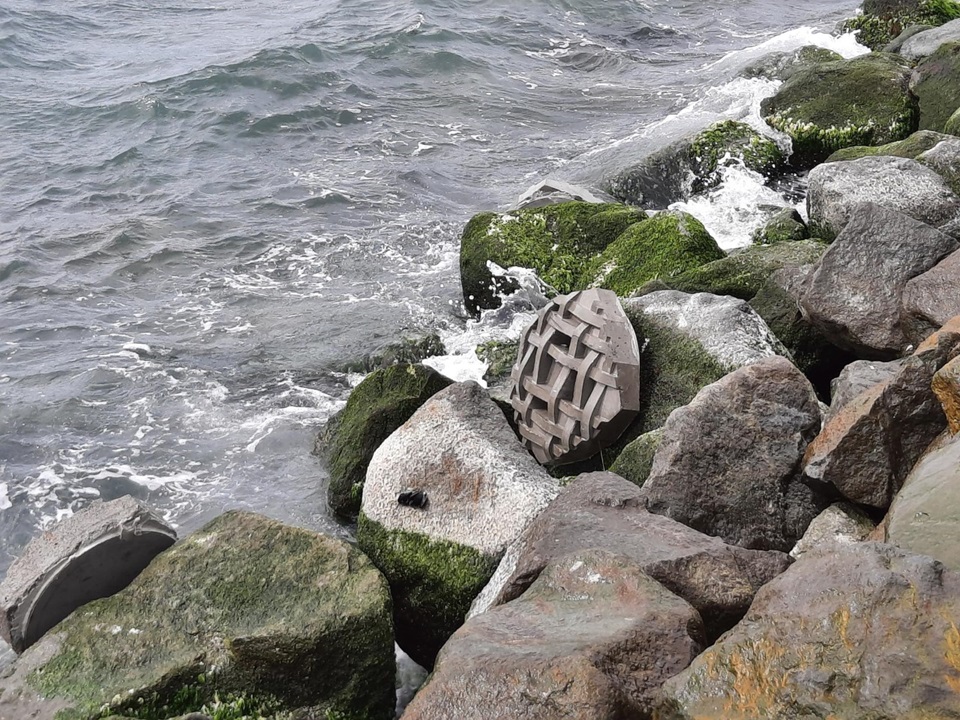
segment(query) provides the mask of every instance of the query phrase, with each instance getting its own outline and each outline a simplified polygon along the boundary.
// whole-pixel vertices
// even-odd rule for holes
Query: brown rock
[[[862,543],[806,556],[761,590],[743,622],[695,660],[692,666],[664,684],[658,720],[776,718],[782,720],[891,720],[960,717],[960,633],[956,619],[960,610],[960,577],[934,560],[879,543]]]
[[[819,436],[808,446],[804,461],[804,471],[809,477],[833,484],[845,497],[855,502],[879,508],[888,507],[910,470],[926,448],[947,425],[943,411],[930,389],[932,379],[937,370],[960,352],[960,316],[925,341],[892,377],[871,387],[845,406],[827,422]]]
[[[640,488],[609,471],[581,475],[563,490],[508,551],[491,581],[474,604],[471,615],[517,598],[525,592],[550,562],[563,555],[589,548],[603,549],[630,558],[639,568],[691,604],[702,616],[710,638],[715,638],[731,627],[743,616],[758,589],[789,566],[790,558],[781,552],[748,550],[698,532],[666,517],[650,513],[644,508]]]
[[[950,432],[954,434],[960,433],[960,357],[956,357],[946,364],[934,374],[931,387],[940,402],[946,416]]]
[[[949,255],[929,270],[911,279],[904,288],[902,296],[901,319],[901,326],[910,342],[917,344],[940,327],[952,317],[960,314],[960,250]]]
[[[689,404],[673,412],[666,422],[649,477],[640,492],[649,510],[672,518],[702,532],[746,548],[790,551],[809,523],[829,502],[801,480],[800,463],[805,450],[820,428],[821,413],[811,384],[789,360],[774,356],[739,369],[701,390]]]
[[[497,719],[552,720],[570,718],[602,720],[650,718],[653,701],[662,682],[687,666],[702,648],[703,628],[696,610],[639,570],[633,561],[598,549],[563,556],[552,563],[522,597],[470,619],[443,647],[434,672],[406,710],[404,720],[493,720]]]

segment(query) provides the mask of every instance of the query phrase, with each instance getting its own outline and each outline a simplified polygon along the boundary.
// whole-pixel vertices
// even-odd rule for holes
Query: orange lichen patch
[[[932,389],[942,406],[947,418],[949,430],[953,434],[960,433],[960,356],[948,363],[935,374],[931,385]]]
[[[953,669],[954,673],[948,673],[943,676],[947,684],[954,693],[960,694],[960,632],[954,622],[950,621],[948,630],[945,635],[945,648],[944,659],[948,666]]]
[[[730,712],[758,715],[775,710],[779,704],[781,696],[787,684],[787,678],[779,661],[785,654],[785,649],[767,638],[761,638],[740,646],[729,655],[726,662],[729,672],[733,675],[732,696],[726,699],[725,709]]]
[[[949,320],[937,331],[928,336],[914,351],[914,355],[920,355],[937,347],[944,342],[955,341],[960,335],[960,314]]]
[[[840,608],[834,614],[833,620],[838,630],[840,639],[844,647],[849,650],[855,649],[855,645],[849,638],[848,633],[850,618],[850,611],[846,608]]]

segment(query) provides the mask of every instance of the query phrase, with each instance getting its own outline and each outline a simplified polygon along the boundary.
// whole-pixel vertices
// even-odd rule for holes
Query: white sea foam
[[[13,506],[8,494],[8,483],[0,483],[0,511],[8,509]]]

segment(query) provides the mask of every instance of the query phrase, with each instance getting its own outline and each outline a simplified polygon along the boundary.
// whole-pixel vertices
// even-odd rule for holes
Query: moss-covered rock
[[[836,61],[844,59],[840,54],[820,46],[808,45],[791,52],[778,52],[770,53],[759,58],[748,65],[741,71],[741,75],[750,78],[760,77],[769,79],[786,80],[797,72],[817,63]]]
[[[509,377],[516,361],[519,347],[519,341],[504,341],[492,340],[477,346],[476,351],[477,356],[489,365],[483,376],[488,383],[495,383]]]
[[[472,602],[489,580],[499,563],[500,555],[487,555],[472,547],[440,539],[433,539],[423,534],[395,529],[390,530],[361,513],[358,520],[357,540],[361,548],[389,578],[396,615],[405,621],[398,628],[398,641],[402,647],[423,660],[422,654],[415,652],[421,648],[429,648],[427,655],[435,655],[437,651],[463,622]]]
[[[629,296],[649,280],[661,278],[666,281],[688,270],[725,256],[710,234],[696,218],[682,211],[667,211],[632,226],[603,251],[585,271],[583,286],[600,287],[612,290],[620,296]]]
[[[921,130],[912,134],[906,139],[878,146],[854,146],[836,151],[827,158],[827,162],[853,160],[868,156],[879,155],[884,155],[916,159],[919,155],[933,147],[943,140],[949,139],[949,135],[929,130]]]
[[[918,64],[911,81],[911,89],[919,100],[919,128],[943,132],[947,123],[960,105],[960,42],[949,42],[942,45],[931,55]]]
[[[465,227],[461,241],[460,256],[461,281],[465,305],[470,312],[477,313],[482,309],[499,307],[499,295],[516,289],[516,284],[508,278],[492,276],[488,266],[489,261],[503,268],[514,266],[535,269],[543,281],[560,293],[566,293],[579,288],[577,284],[589,262],[630,226],[645,219],[646,215],[642,210],[615,204],[598,204],[575,201],[499,214],[488,212],[475,215]]]
[[[944,127],[944,133],[955,136],[960,136],[960,108],[956,109],[947,121]]]
[[[345,542],[248,513],[230,511],[160,556],[124,591],[81,608],[17,660],[14,675],[0,681],[4,703],[11,703],[20,717],[90,720],[113,715],[148,720],[161,720],[204,708],[215,717],[265,716],[278,719],[290,711],[314,717],[393,718],[395,669],[390,596],[386,581],[365,556]]]
[[[610,471],[628,480],[641,488],[648,477],[652,466],[654,457],[662,437],[662,427],[644,434],[627,444],[611,466]]]
[[[792,163],[808,168],[818,163],[840,148],[856,145],[880,145],[905,138],[917,128],[917,108],[908,88],[910,73],[909,63],[896,55],[874,53],[847,60],[817,64],[796,74],[782,86],[776,94],[761,103],[761,111],[767,123],[789,135],[793,142]]]
[[[375,451],[384,440],[407,420],[418,408],[438,391],[449,385],[453,382],[428,366],[401,364],[375,371],[365,378],[352,392],[344,409],[336,415],[318,437],[315,451],[326,460],[329,473],[328,502],[331,509],[341,517],[352,520],[359,512],[362,490],[368,464]]]
[[[693,183],[693,192],[698,192],[716,185],[719,181],[718,169],[728,162],[740,160],[748,168],[764,175],[771,175],[787,161],[783,152],[773,140],[762,135],[745,123],[729,120],[716,123],[697,134],[691,142],[691,152],[694,158],[696,178]]]
[[[707,292],[718,295],[728,295],[749,301],[768,280],[772,273],[785,267],[798,267],[816,262],[828,246],[814,239],[793,242],[783,242],[772,245],[752,245],[725,257],[688,271],[667,281],[672,289],[690,293]]]
[[[910,25],[923,25],[935,27],[960,17],[960,5],[952,0],[883,0],[879,2],[864,2],[861,14],[847,20],[842,25],[843,30],[857,32],[857,41],[875,51],[879,50],[896,38]]]
[[[427,358],[446,354],[446,350],[437,332],[424,335],[404,337],[398,340],[390,342],[371,353],[359,359],[347,362],[338,368],[341,372],[368,373],[394,365],[419,363]]]
[[[759,245],[771,245],[783,242],[791,242],[803,240],[810,237],[808,228],[799,213],[794,208],[785,208],[772,217],[752,234],[752,243]]]
[[[856,357],[834,346],[811,324],[802,315],[797,302],[780,284],[770,281],[762,286],[750,301],[750,305],[764,320],[776,336],[789,350],[797,366],[809,379],[821,398],[829,398],[830,381],[850,362]]]

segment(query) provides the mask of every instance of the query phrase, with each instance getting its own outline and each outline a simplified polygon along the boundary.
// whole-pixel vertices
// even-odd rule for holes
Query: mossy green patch
[[[915,3],[892,4],[888,7],[875,12],[866,11],[862,14],[846,20],[841,26],[844,31],[857,32],[857,41],[875,51],[881,50],[888,43],[895,39],[910,25],[926,25],[935,27],[960,17],[960,4],[952,0],[920,0]]]
[[[828,246],[816,240],[803,240],[794,242],[769,245],[753,245],[720,259],[686,272],[667,282],[672,289],[690,293],[707,292],[718,295],[727,295],[746,300],[751,299],[768,280],[772,273],[785,267],[796,267],[817,262]]]
[[[612,290],[620,296],[629,296],[649,280],[661,278],[666,281],[688,270],[725,256],[710,234],[696,218],[682,211],[660,212],[645,222],[633,225],[599,255],[588,268],[584,277],[583,286],[600,287]]]
[[[319,436],[316,446],[317,452],[326,459],[329,472],[328,501],[330,508],[341,517],[353,519],[359,511],[366,471],[373,454],[383,441],[406,421],[431,397],[453,382],[431,368],[421,365],[400,364],[372,372],[353,390],[344,408]]]
[[[359,551],[343,542],[248,513],[228,512],[158,557],[129,587],[114,596],[85,605],[57,627],[60,648],[28,677],[29,684],[42,695],[68,703],[61,719],[91,720],[115,714],[147,720],[159,720],[223,703],[230,708],[273,713],[304,708],[386,720],[392,716],[394,664],[390,595],[385,580]]]
[[[752,243],[760,245],[771,245],[786,242],[795,242],[809,238],[809,230],[797,212],[791,208],[785,208],[771,218],[760,228],[755,231],[752,236]]]
[[[457,628],[461,626],[472,602],[493,575],[500,558],[487,556],[470,547],[441,540],[435,540],[421,534],[398,530],[390,530],[361,513],[358,520],[357,539],[359,545],[386,577],[393,593],[397,642],[418,662],[430,666],[440,648]]]
[[[912,89],[919,102],[919,128],[939,131],[945,131],[947,123],[960,105],[960,42],[949,42],[942,45],[931,55],[921,61],[916,67]]]
[[[611,466],[610,470],[640,487],[642,487],[650,473],[654,457],[662,439],[662,428],[641,435],[626,446]]]
[[[878,146],[854,146],[836,151],[827,158],[827,162],[854,160],[864,157],[877,155],[892,156],[915,159],[924,152],[930,149],[947,137],[942,133],[929,130],[921,130],[912,134],[906,139]]]
[[[446,350],[438,334],[432,333],[422,336],[407,337],[388,343],[377,350],[362,358],[350,361],[338,367],[340,372],[369,373],[392,365],[405,364],[416,364],[427,358],[446,354]]]
[[[783,84],[777,93],[761,102],[761,111],[767,124],[790,135],[793,143],[793,164],[810,168],[837,150],[854,145],[880,145],[905,138],[917,128],[917,106],[908,89],[910,70],[908,63],[898,56],[880,52],[847,60],[817,64],[796,74]]]
[[[519,341],[502,341],[492,340],[477,346],[476,351],[478,357],[489,365],[483,377],[488,382],[494,382],[509,377],[516,361],[519,347]]]
[[[696,176],[694,191],[715,185],[719,181],[718,170],[728,159],[740,159],[747,168],[764,175],[771,175],[785,163],[785,157],[777,144],[769,138],[763,136],[745,123],[729,120],[714,124],[699,133],[691,142],[691,153],[694,159]]]
[[[944,127],[944,133],[955,136],[960,136],[960,108],[956,109],[947,121]]]
[[[534,269],[544,282],[559,293],[566,293],[580,288],[577,283],[588,263],[630,226],[645,219],[646,215],[642,210],[617,204],[597,204],[575,201],[519,210],[503,214],[481,213],[468,222],[461,239],[460,258],[461,281],[465,306],[472,312],[500,306],[499,295],[517,288],[510,278],[492,276],[487,263],[492,262],[503,268],[514,266]]]

